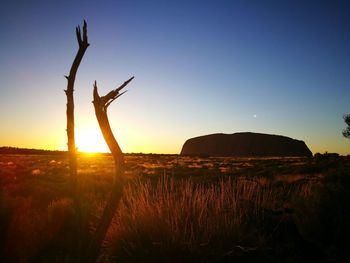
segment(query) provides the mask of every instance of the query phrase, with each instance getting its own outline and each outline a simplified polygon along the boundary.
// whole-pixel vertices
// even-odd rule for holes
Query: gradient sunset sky
[[[344,138],[341,133],[345,126],[342,116],[350,111],[350,1],[151,1],[44,1],[34,0],[28,1],[4,0],[0,8],[0,126],[0,146],[12,146],[51,149],[66,149],[66,98],[63,91],[66,87],[66,78],[78,48],[74,27],[82,23],[84,18],[88,22],[89,45],[78,72],[75,87],[76,142],[80,150],[107,151],[95,117],[92,101],[92,86],[96,79],[101,94],[105,94],[132,76],[136,77],[128,86],[128,92],[109,107],[109,118],[114,132],[124,152],[165,153],[179,153],[184,142],[188,138],[211,133],[230,133],[247,131],[283,135],[305,141],[313,152],[337,152],[341,154],[350,154],[350,140]]]

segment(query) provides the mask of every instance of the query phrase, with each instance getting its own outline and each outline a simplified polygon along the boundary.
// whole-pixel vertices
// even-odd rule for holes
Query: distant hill
[[[181,155],[195,155],[218,156],[240,156],[244,157],[255,156],[279,156],[283,157],[290,156],[312,156],[312,153],[307,146],[304,141],[296,140],[285,136],[246,132],[241,133],[227,134],[212,134],[188,139],[184,144],[181,151]]]
[[[66,151],[50,150],[34,149],[22,148],[14,147],[10,147],[4,146],[6,147],[0,147],[0,154],[29,154],[48,155],[63,155],[68,153]]]

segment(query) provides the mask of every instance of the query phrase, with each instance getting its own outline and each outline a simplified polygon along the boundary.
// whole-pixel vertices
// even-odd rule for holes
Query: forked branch
[[[67,107],[66,111],[67,119],[67,130],[68,144],[68,148],[70,159],[70,168],[72,180],[76,181],[76,148],[75,143],[74,120],[74,99],[73,95],[74,89],[74,84],[76,76],[77,71],[83,57],[89,45],[88,41],[87,32],[87,24],[84,19],[83,30],[83,36],[81,33],[80,26],[76,27],[76,31],[77,39],[79,46],[79,48],[73,62],[68,76],[65,76],[67,80],[67,88],[65,91],[67,98]]]
[[[85,239],[83,236],[85,224],[82,214],[80,198],[79,189],[77,182],[77,152],[75,144],[74,109],[74,98],[73,94],[74,90],[74,84],[78,68],[81,62],[86,50],[89,46],[87,34],[87,25],[84,19],[83,30],[83,36],[81,33],[80,26],[76,27],[76,33],[77,39],[79,46],[77,53],[74,59],[68,76],[65,76],[67,80],[67,88],[68,89],[64,90],[67,98],[67,106],[66,110],[67,122],[67,127],[68,149],[69,155],[70,177],[72,186],[73,196],[77,218],[78,227],[77,228],[77,237],[78,241],[77,248],[80,254],[83,247],[83,242]]]
[[[69,76],[65,76],[69,82],[70,78],[74,83],[76,73],[86,50],[90,44],[88,43],[87,28],[87,24],[85,20],[84,19],[83,28],[83,34],[81,34],[81,30],[79,24],[76,28],[76,35],[79,47],[78,51],[76,55],[70,70]],[[71,88],[73,88],[67,86],[67,90],[66,92]]]
[[[111,195],[105,206],[102,217],[92,239],[88,250],[88,254],[86,258],[87,262],[94,262],[97,260],[101,246],[114,215],[120,201],[122,197],[123,187],[124,159],[123,153],[117,141],[114,136],[110,126],[107,114],[107,108],[113,101],[126,92],[121,90],[130,82],[132,81],[134,77],[132,77],[116,89],[111,91],[104,96],[99,96],[97,85],[95,80],[93,92],[93,101],[95,112],[102,134],[113,156],[115,164],[115,171]]]
[[[94,100],[93,102],[95,106],[95,102],[96,103],[100,104],[97,106],[99,107],[103,110],[106,111],[108,106],[116,99],[125,93],[127,91],[119,92],[128,85],[134,78],[135,77],[132,77],[126,81],[120,86],[114,90],[110,91],[109,93],[104,96],[100,97],[98,93],[98,89],[97,87],[96,80],[94,84],[94,89],[93,94]]]
[[[117,98],[126,92],[120,92],[130,82],[131,82],[134,77],[133,77],[128,80],[124,82],[121,86],[116,89],[111,91],[104,96],[99,96],[96,80],[94,84],[93,95],[94,100],[93,101],[96,117],[98,121],[101,131],[106,142],[116,162],[116,166],[119,166],[120,159],[122,158],[122,152],[114,136],[110,126],[107,114],[107,109],[110,104]]]

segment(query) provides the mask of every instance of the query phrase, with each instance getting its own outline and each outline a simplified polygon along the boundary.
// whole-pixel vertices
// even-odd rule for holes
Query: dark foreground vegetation
[[[99,258],[99,262],[341,262],[347,258],[347,248],[350,235],[350,158],[319,154],[312,158],[215,158],[148,155],[126,155],[126,180],[123,199],[110,228]],[[67,157],[63,155],[20,155],[2,154],[0,160],[0,262],[77,262],[79,255],[76,231],[78,222],[71,195]],[[112,157],[100,155],[79,155],[78,173],[81,187],[80,192],[86,232],[82,247],[88,243],[111,189],[114,166]]]

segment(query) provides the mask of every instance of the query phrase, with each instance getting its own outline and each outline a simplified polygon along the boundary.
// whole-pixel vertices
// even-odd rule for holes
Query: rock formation
[[[181,151],[181,155],[194,155],[217,156],[262,156],[312,156],[312,153],[307,146],[304,141],[297,140],[287,137],[279,135],[262,134],[258,133],[244,132],[243,133],[225,134],[216,134],[206,135],[188,139],[183,146]]]

